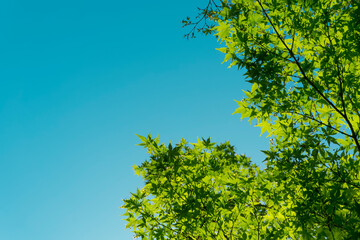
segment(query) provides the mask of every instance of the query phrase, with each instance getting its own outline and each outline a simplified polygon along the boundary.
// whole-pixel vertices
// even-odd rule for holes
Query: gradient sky
[[[122,199],[126,198],[142,184],[141,178],[134,175],[132,166],[148,159],[145,150],[135,145],[140,142],[135,134],[146,135],[150,130],[153,135],[160,135],[160,142],[178,142],[182,137],[193,143],[197,137],[209,137],[218,142],[229,140],[236,148],[238,153],[245,153],[259,164],[264,157],[260,150],[268,147],[268,139],[259,136],[260,130],[252,126],[245,120],[240,122],[239,115],[231,115],[236,108],[235,99],[242,99],[242,89],[249,88],[240,71],[227,68],[226,64],[221,65],[223,54],[214,49],[220,45],[213,37],[199,37],[194,40],[186,40],[183,36],[187,30],[181,28],[181,19],[196,14],[196,7],[207,3],[203,0],[165,1],[74,0],[50,1],[38,1],[13,0],[0,2],[0,230],[0,240],[114,240],[131,239],[132,234],[126,229],[123,219]]]

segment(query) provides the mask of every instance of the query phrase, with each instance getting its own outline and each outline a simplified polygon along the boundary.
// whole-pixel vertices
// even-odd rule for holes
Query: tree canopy
[[[174,147],[158,144],[158,139],[140,137],[143,145],[149,149],[150,159],[135,169],[145,180],[145,187],[125,201],[127,220],[137,236],[147,239],[357,239],[360,235],[360,139],[359,135],[360,125],[360,10],[358,1],[322,0],[315,1],[305,0],[235,0],[218,2],[210,0],[206,8],[200,10],[200,21],[183,20],[185,25],[193,25],[192,29],[214,34],[223,45],[219,50],[225,54],[224,62],[230,61],[230,67],[245,68],[247,81],[252,84],[251,90],[245,91],[245,97],[237,102],[239,106],[234,113],[255,122],[271,140],[270,149],[264,150],[266,167],[262,170],[246,157],[235,153],[233,147],[228,143],[216,145],[208,139],[189,146],[184,140]]]

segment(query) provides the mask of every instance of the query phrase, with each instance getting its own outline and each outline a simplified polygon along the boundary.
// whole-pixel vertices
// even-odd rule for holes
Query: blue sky
[[[122,199],[127,198],[143,181],[132,172],[132,166],[148,159],[145,150],[135,145],[140,142],[135,134],[146,135],[150,130],[153,135],[159,135],[162,142],[178,142],[182,137],[193,143],[199,137],[209,137],[218,142],[230,140],[239,153],[245,153],[259,163],[264,157],[259,151],[268,147],[268,139],[259,136],[260,132],[246,121],[240,122],[238,115],[231,115],[237,106],[233,100],[243,97],[242,89],[249,88],[240,71],[227,68],[226,64],[221,65],[223,54],[215,50],[219,45],[214,37],[199,37],[195,40],[187,40],[182,36],[188,31],[181,28],[181,19],[195,15],[197,6],[202,6],[205,1],[124,1],[102,0],[25,1],[14,0],[0,2],[0,170],[0,240],[100,240],[131,239],[132,234],[127,230],[121,216]]]

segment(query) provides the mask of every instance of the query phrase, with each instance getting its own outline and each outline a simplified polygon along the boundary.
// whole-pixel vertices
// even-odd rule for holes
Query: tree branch
[[[277,36],[290,54],[293,59],[294,59],[295,63],[298,67],[304,78],[316,91],[332,108],[342,116],[344,117],[344,114],[327,98],[318,88],[315,84],[315,83],[310,80],[305,73],[298,60],[295,56],[293,52],[287,45],[282,38],[278,31],[275,27],[271,19],[268,15],[263,7],[263,6],[259,0],[257,0],[257,1],[262,9],[262,10],[272,27],[275,31]]]

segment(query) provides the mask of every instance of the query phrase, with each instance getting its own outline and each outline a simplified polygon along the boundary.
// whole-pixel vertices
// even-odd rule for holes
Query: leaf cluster
[[[150,154],[150,160],[143,163],[139,166],[135,166],[135,172],[143,177],[145,181],[145,187],[132,194],[129,199],[124,200],[125,215],[128,222],[127,227],[132,229],[136,236],[142,239],[257,239],[257,237],[272,239],[277,239],[293,233],[292,224],[287,220],[293,218],[293,212],[289,211],[285,204],[281,191],[284,187],[271,180],[271,176],[267,176],[267,172],[261,170],[246,157],[235,153],[234,147],[227,142],[222,144],[216,144],[211,142],[210,138],[200,140],[196,143],[190,144],[183,140],[175,146],[160,144],[149,135],[147,138],[140,136],[142,143],[148,150]]]

